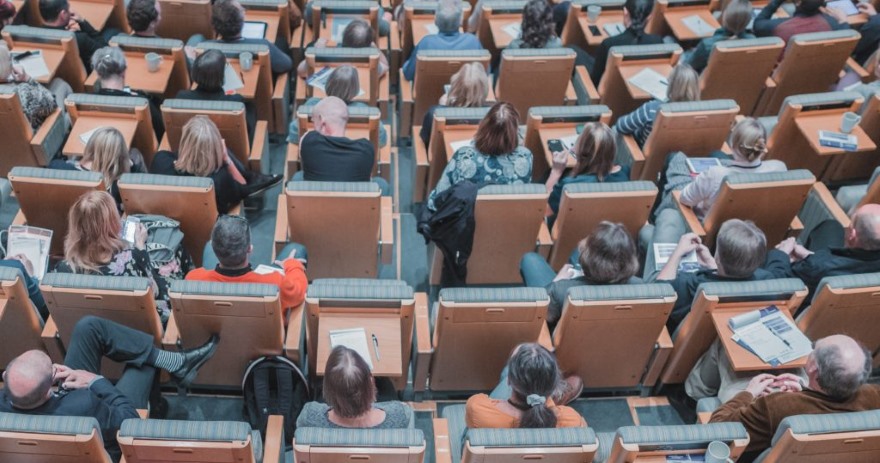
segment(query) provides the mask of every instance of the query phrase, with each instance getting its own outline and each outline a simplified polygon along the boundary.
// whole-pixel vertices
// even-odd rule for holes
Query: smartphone
[[[593,25],[589,25],[588,27],[592,35],[596,36],[600,36],[601,34],[601,32],[597,26]]]
[[[548,147],[551,152],[562,152],[564,149],[562,142],[558,139],[552,139],[548,140]]]
[[[135,242],[135,236],[137,229],[138,225],[141,221],[136,217],[132,216],[128,216],[124,222],[123,231],[123,240],[133,245]]]

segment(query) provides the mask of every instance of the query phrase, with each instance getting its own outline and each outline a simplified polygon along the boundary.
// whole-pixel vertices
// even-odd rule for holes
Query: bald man
[[[880,204],[867,204],[857,209],[852,215],[850,225],[844,228],[835,219],[824,222],[814,229],[807,238],[805,247],[792,238],[785,240],[769,253],[768,259],[781,252],[789,256],[790,265],[780,267],[781,272],[775,272],[777,277],[797,277],[804,281],[810,291],[810,298],[814,295],[820,280],[827,276],[832,276],[880,272]]]
[[[70,339],[64,365],[54,364],[44,352],[35,350],[25,352],[11,361],[3,372],[4,389],[0,390],[0,412],[40,415],[93,417],[99,422],[106,451],[115,462],[122,456],[116,440],[116,433],[125,419],[138,417],[136,408],[146,408],[156,368],[165,369],[184,389],[193,381],[200,367],[213,355],[217,345],[217,337],[213,336],[209,342],[198,348],[180,352],[165,351],[155,348],[153,336],[98,317],[88,316],[77,322]],[[127,365],[125,371],[115,386],[98,374],[103,356]],[[54,384],[61,386],[57,392],[51,390]]]
[[[345,137],[349,114],[347,105],[339,98],[330,96],[323,99],[313,108],[312,114],[314,129],[305,134],[300,142],[300,156],[304,180],[311,181],[363,182],[370,181],[375,161],[375,153],[373,145],[369,140],[361,138],[355,140]]]
[[[752,379],[745,391],[739,393],[712,414],[710,422],[741,422],[749,432],[750,440],[747,449],[748,454],[761,452],[769,447],[773,436],[782,420],[789,416],[807,414],[821,414],[871,410],[880,408],[880,386],[865,384],[871,372],[871,357],[854,339],[843,335],[835,335],[818,340],[813,351],[808,358],[806,366],[808,381],[805,387],[797,380],[787,375],[760,374]]]

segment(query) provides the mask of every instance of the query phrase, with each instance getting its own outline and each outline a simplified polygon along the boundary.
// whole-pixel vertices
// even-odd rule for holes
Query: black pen
[[[379,348],[378,339],[376,335],[372,333],[372,340],[374,345],[375,353],[377,361],[381,361],[379,353]]]
[[[24,52],[14,56],[13,59],[15,61],[19,61],[36,54],[36,52],[32,51],[27,51],[25,52]]]

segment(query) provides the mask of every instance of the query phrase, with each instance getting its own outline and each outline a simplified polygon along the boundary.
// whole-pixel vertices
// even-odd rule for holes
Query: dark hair
[[[561,375],[555,359],[545,348],[536,343],[526,343],[520,345],[508,361],[508,380],[512,390],[511,398],[526,407],[523,411],[520,420],[520,428],[555,428],[557,421],[556,413],[549,408],[547,403],[560,381]]]
[[[156,8],[157,0],[131,0],[127,8],[126,15],[129,25],[134,32],[141,32],[147,30],[152,22],[156,20],[159,16],[158,8]]]
[[[578,163],[571,173],[572,178],[585,173],[594,174],[601,181],[610,173],[613,166],[616,153],[616,140],[613,132],[606,124],[599,122],[592,122],[586,124],[574,147],[574,154]]]
[[[722,12],[721,20],[722,26],[735,36],[741,34],[747,29],[748,25],[752,18],[753,8],[749,0],[731,0],[725,6]]]
[[[357,97],[360,90],[359,79],[356,68],[346,65],[334,69],[328,78],[325,87],[325,92],[327,96],[334,96],[339,98],[344,101],[346,105],[351,104],[352,100]]]
[[[872,358],[869,352],[863,349],[865,360],[863,367],[857,372],[848,367],[841,349],[838,345],[829,343],[817,343],[814,353],[814,357],[817,363],[817,382],[825,394],[838,401],[845,401],[852,397],[867,380],[872,370]]]
[[[223,267],[230,268],[241,268],[245,264],[251,242],[249,223],[243,216],[223,215],[218,218],[212,230],[211,237],[211,246],[218,260]]]
[[[228,39],[238,37],[241,33],[244,23],[244,14],[240,5],[237,0],[216,0],[212,8],[212,17],[211,21],[214,29],[223,39]]]
[[[548,0],[530,0],[523,9],[522,30],[522,48],[544,48],[551,38],[555,37],[555,24],[553,20],[553,13],[552,8]]]
[[[376,387],[368,365],[362,357],[355,351],[344,346],[336,346],[331,352],[327,361],[323,382],[323,395],[327,403],[336,414],[344,418],[353,418],[361,416],[370,411],[376,398]]]
[[[50,23],[56,21],[61,13],[69,10],[69,5],[68,0],[40,0],[39,5],[40,15],[42,16],[43,20]]]
[[[756,226],[753,222],[736,219],[731,219],[724,222],[719,229],[716,239],[716,245],[717,263],[722,270],[724,275],[735,278],[747,278],[752,276],[757,268],[765,263],[767,252],[767,245],[766,238],[762,230]]]
[[[602,221],[591,234],[583,240],[579,260],[586,280],[594,284],[624,284],[638,272],[639,267],[637,247],[629,232],[622,224]]]
[[[224,83],[226,60],[225,56],[220,50],[210,49],[197,56],[193,63],[191,73],[192,79],[198,86],[199,90],[210,92],[222,91]]]
[[[647,24],[648,18],[653,8],[654,4],[654,0],[626,0],[624,7],[629,15],[630,20],[631,22],[629,28],[635,33],[638,38],[644,35],[644,29]]]
[[[372,46],[374,39],[374,32],[369,23],[361,19],[355,19],[349,23],[343,31],[341,45],[341,47],[350,48],[364,48]]]
[[[512,104],[505,102],[499,102],[492,106],[485,117],[481,120],[474,138],[474,145],[478,151],[484,154],[493,156],[509,154],[513,152],[518,145],[518,131],[519,113]]]
[[[825,6],[826,3],[825,0],[800,0],[800,2],[796,3],[796,12],[808,16],[813,16],[821,12],[821,8]]]
[[[0,0],[0,21],[2,21],[14,17],[16,13],[16,9],[14,4],[8,0]]]

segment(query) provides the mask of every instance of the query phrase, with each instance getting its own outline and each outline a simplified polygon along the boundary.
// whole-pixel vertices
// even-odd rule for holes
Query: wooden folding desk
[[[590,23],[586,12],[579,12],[577,19],[579,25],[589,49],[586,51],[592,51],[601,44],[603,40],[610,37],[603,27],[608,24],[619,23],[623,24],[623,14],[622,10],[603,10],[597,19],[595,23]],[[589,26],[595,26],[601,32],[597,35],[590,30]]]
[[[470,126],[466,128],[456,128],[447,126],[447,127],[444,133],[444,141],[446,145],[447,162],[451,159],[455,152],[451,144],[466,140],[472,140],[476,134],[477,128],[473,126]]]
[[[548,146],[549,139],[561,139],[577,134],[576,125],[573,124],[567,127],[546,127],[539,129],[539,135],[544,151],[547,164],[551,169],[553,165],[552,154]],[[573,168],[577,165],[577,161],[572,152],[572,155],[568,156],[566,164],[567,168]]]
[[[258,22],[264,22],[267,26],[264,38],[270,42],[275,43],[277,39],[279,31],[279,24],[280,18],[277,11],[267,10],[263,10],[245,9],[245,21]],[[291,38],[287,37],[283,39],[285,43],[289,43],[290,39]]]
[[[163,96],[167,90],[174,65],[174,61],[171,55],[159,55],[163,57],[157,72],[152,72],[148,71],[147,63],[145,57],[145,53],[127,52],[125,54],[127,66],[126,75],[126,84],[132,89],[137,90],[154,95]],[[85,85],[87,89],[93,89],[98,79],[97,74],[93,71],[85,81]]]
[[[71,157],[83,155],[86,144],[80,139],[80,135],[95,129],[105,127],[113,127],[120,131],[123,136],[127,147],[131,147],[132,141],[138,125],[138,121],[133,118],[129,119],[120,119],[92,116],[81,116],[77,118],[62,151],[65,156]]]
[[[694,42],[713,35],[714,31],[721,27],[710,11],[707,7],[691,8],[683,8],[679,7],[668,10],[664,13],[664,19],[676,38],[681,42]],[[712,31],[702,35],[698,35],[682,22],[683,19],[694,15],[698,16],[712,28]]]
[[[256,95],[257,87],[259,79],[260,64],[257,57],[255,56],[252,68],[248,71],[242,71],[240,65],[238,58],[227,58],[228,62],[239,75],[244,86],[233,93],[235,93],[243,96],[248,101],[253,101]]]
[[[672,71],[672,66],[667,63],[645,64],[647,63],[637,61],[630,64],[623,61],[618,68],[631,98],[640,104],[654,98],[651,95],[640,88],[629,82],[629,79],[636,75],[644,69],[649,68],[663,76],[668,77]]]
[[[427,35],[435,34],[434,29],[436,28],[433,17],[425,16],[414,17],[411,24],[412,29],[413,45],[414,47]]]
[[[330,331],[360,328],[365,330],[367,344],[370,354],[373,367],[372,372],[373,376],[390,377],[399,377],[406,373],[402,370],[400,317],[396,314],[366,314],[362,312],[357,314],[345,313],[321,313],[318,325],[318,343],[316,361],[316,372],[317,376],[323,376],[328,358],[332,349],[330,345]],[[373,334],[377,337],[379,350],[377,354],[372,338]]]
[[[516,38],[509,35],[509,34],[503,29],[511,24],[521,25],[522,19],[521,15],[511,14],[502,14],[500,15],[494,15],[489,21],[490,28],[492,33],[494,44],[496,49],[501,50],[505,48]]]
[[[835,132],[840,132],[840,124],[843,115],[839,113],[825,114],[817,114],[813,115],[808,113],[799,115],[795,118],[795,122],[800,132],[808,142],[815,153],[821,156],[830,156],[848,153],[849,152],[839,148],[821,146],[819,143],[819,130],[825,130]],[[856,125],[850,135],[856,135],[858,142],[858,147],[855,152],[866,152],[876,150],[877,146],[864,131],[859,125]]]
[[[49,73],[50,74],[38,77],[33,77],[36,81],[47,86],[56,76],[59,68],[65,56],[65,52],[59,49],[40,47],[34,44],[27,43],[21,45],[27,45],[12,50],[13,52],[18,53],[29,51],[40,51]]]
[[[733,333],[728,324],[729,320],[735,316],[756,309],[755,308],[721,309],[717,309],[711,313],[713,323],[733,369],[737,372],[773,370],[786,370],[802,368],[806,365],[807,355],[781,365],[775,367],[763,362],[760,358],[732,340]],[[793,320],[787,309],[779,308],[780,312],[785,316]]]

